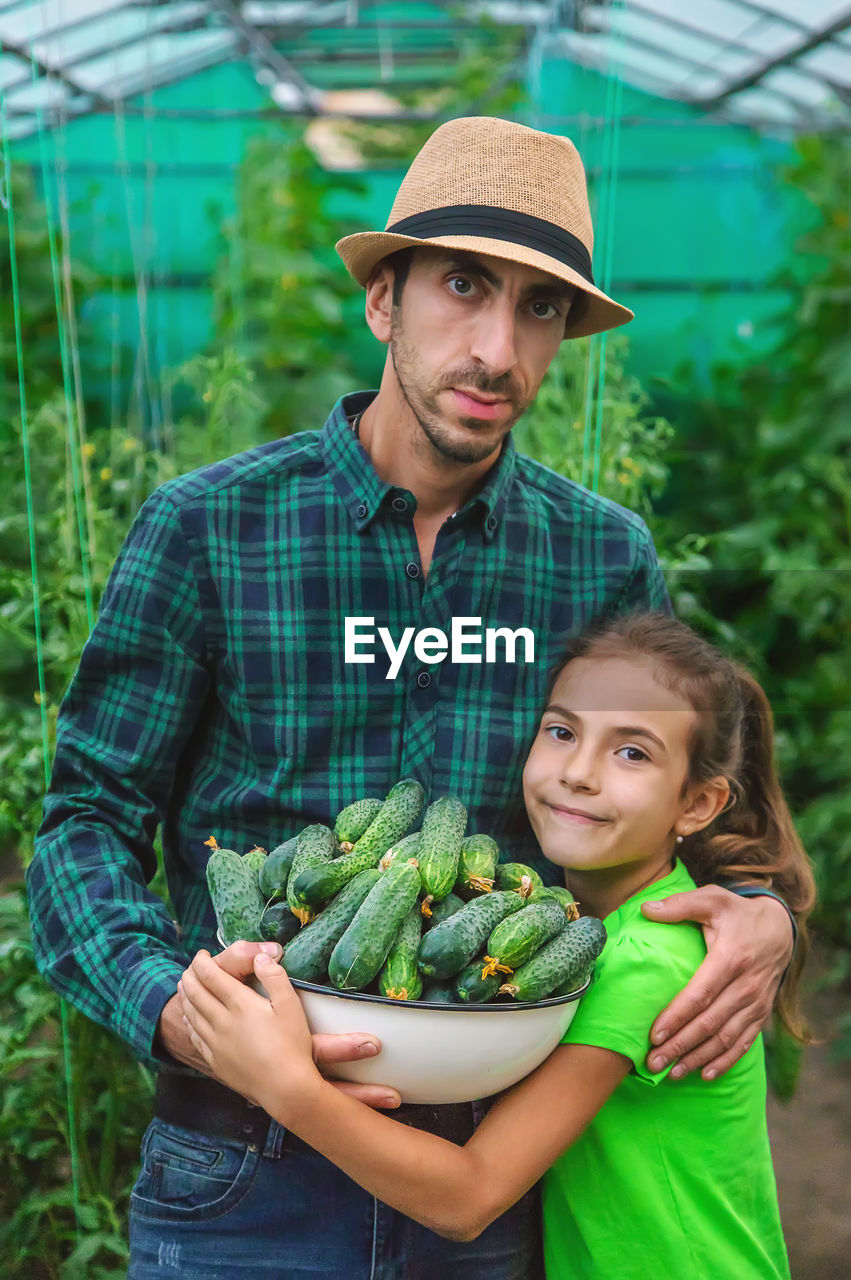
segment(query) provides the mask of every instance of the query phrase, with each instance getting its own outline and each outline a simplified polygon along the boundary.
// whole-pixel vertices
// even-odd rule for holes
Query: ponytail
[[[812,868],[796,831],[778,779],[774,761],[773,715],[764,691],[750,673],[727,658],[685,624],[664,614],[634,613],[617,618],[570,640],[557,666],[550,672],[550,693],[558,673],[571,659],[645,656],[654,662],[655,677],[694,706],[698,719],[688,747],[689,771],[683,788],[721,776],[729,782],[731,796],[727,806],[706,829],[687,835],[677,851],[697,884],[728,881],[744,882],[778,892],[795,917],[798,931],[794,957],[778,997],[777,1011],[788,1030],[800,1040],[809,1039],[797,1008],[797,986],[808,948],[805,921],[815,902],[815,886]]]
[[[726,879],[775,890],[794,914],[798,928],[794,957],[778,996],[777,1011],[786,1028],[802,1042],[809,1038],[797,1007],[798,982],[810,947],[805,921],[815,902],[815,888],[813,874],[784,797],[775,766],[773,720],[770,704],[762,688],[746,669],[730,663],[737,682],[741,707],[738,766],[728,778],[731,786],[731,801],[711,826],[689,837],[680,854],[698,883]]]

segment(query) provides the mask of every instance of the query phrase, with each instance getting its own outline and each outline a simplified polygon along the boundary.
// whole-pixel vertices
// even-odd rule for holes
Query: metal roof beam
[[[752,55],[757,52],[739,38],[727,37],[721,39],[692,23],[662,15],[657,11],[634,0],[629,0],[628,12],[654,19],[667,27],[700,37],[711,43],[716,40],[719,53],[728,48]],[[810,67],[800,66],[795,69],[809,78],[818,80],[833,89],[834,83]]]
[[[29,39],[31,43],[60,36],[87,26],[95,27],[102,21],[103,15],[95,13],[90,13],[66,22],[62,22],[55,26],[42,28],[32,34]],[[131,8],[136,8],[136,4],[128,3],[122,3],[111,6],[106,12],[110,16]],[[7,11],[0,7],[0,16]],[[9,7],[14,10],[16,4]]]
[[[276,79],[292,86],[302,96],[306,115],[318,115],[317,97],[318,93],[278,51],[270,41],[254,26],[246,20],[232,0],[211,0],[211,9],[220,11],[229,21],[234,29]]]
[[[81,93],[94,104],[85,106],[64,104],[60,107],[30,108],[17,108],[7,105],[6,112],[10,117],[32,117],[34,129],[39,125],[35,118],[37,112],[43,115],[45,124],[48,128],[90,115],[115,114],[117,102],[122,101],[121,112],[128,115],[141,115],[150,112],[148,107],[133,108],[123,100],[123,95],[118,95],[113,100],[81,88]],[[178,64],[171,63],[167,74],[155,80],[148,78],[143,84],[137,85],[130,84],[126,89],[127,96],[165,87],[230,60],[233,53],[233,45],[227,45],[212,51],[204,51]]]
[[[66,74],[65,69],[53,67],[43,62],[22,46],[6,41],[2,46],[3,53],[16,56],[35,69],[43,78],[61,83],[75,95],[87,98],[107,107],[111,105],[109,99],[96,90],[88,89]],[[32,76],[13,82],[5,87],[4,94],[11,92],[15,88],[19,88],[32,83]]]
[[[131,36],[98,46],[96,50],[88,50],[64,62],[60,68],[50,70],[50,74],[54,75],[85,64],[97,58],[126,49],[149,40],[153,36],[180,34],[205,29],[206,24],[200,16],[193,19],[188,19],[174,26],[164,26],[151,31],[141,31]],[[7,84],[4,93],[30,82],[27,78]],[[59,29],[54,30],[39,38],[47,38],[57,33]],[[81,91],[91,95],[94,92],[81,87]],[[3,47],[3,51],[13,51],[9,45]],[[71,25],[80,27],[82,21]]]
[[[757,85],[769,73],[784,66],[788,66],[807,53],[830,40],[832,36],[837,35],[851,26],[851,11],[847,11],[844,15],[822,29],[810,33],[807,39],[785,53],[764,62],[754,71],[728,84],[721,93],[704,98],[690,99],[693,104],[704,109],[712,109],[732,96]],[[762,86],[766,92],[768,87]]]
[[[656,53],[661,53],[670,59],[679,61],[684,67],[703,71],[707,69],[707,64],[672,50],[665,46],[642,38],[623,35],[624,47],[621,54],[626,52],[630,46]],[[812,113],[812,109],[784,91],[768,86],[763,86],[763,91],[792,105],[798,111],[804,113]],[[690,106],[705,107],[705,101],[677,93],[678,85],[672,80],[669,85],[670,92],[679,100]],[[623,59],[633,74],[640,74],[641,70],[640,65],[633,64],[629,67],[628,59]],[[596,34],[593,30],[581,34]],[[611,34],[615,32],[610,28]]]
[[[730,2],[767,20],[774,21],[792,28],[803,33],[809,34],[813,31],[807,24],[783,12],[770,9],[765,6],[755,3],[751,0],[730,0]]]

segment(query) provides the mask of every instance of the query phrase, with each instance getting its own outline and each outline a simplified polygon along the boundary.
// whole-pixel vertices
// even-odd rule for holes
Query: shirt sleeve
[[[631,573],[618,599],[615,612],[620,615],[640,610],[669,614],[673,612],[662,568],[651,535],[645,524],[641,522],[635,558]]]
[[[161,899],[147,888],[156,871],[154,837],[164,814],[181,755],[201,713],[211,681],[204,646],[203,612],[193,569],[193,555],[173,502],[158,490],[141,509],[109,579],[96,624],[59,713],[54,767],[27,881],[35,957],[40,971],[57,991],[86,1014],[126,1040],[137,1055],[150,1063],[157,1019],[190,958],[180,948],[176,927]]]
[[[659,1013],[692,977],[705,952],[700,931],[695,925],[685,924],[658,926],[669,933],[670,938],[620,935],[608,941],[598,962],[592,987],[581,999],[576,1013],[561,1043],[589,1045],[608,1049],[626,1056],[632,1064],[632,1073],[650,1085],[657,1084],[664,1078],[673,1063],[661,1072],[653,1073],[648,1070],[645,1060],[650,1048],[649,1031]]]

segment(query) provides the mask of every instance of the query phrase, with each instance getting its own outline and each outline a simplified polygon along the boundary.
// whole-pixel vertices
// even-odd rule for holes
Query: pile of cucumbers
[[[385,797],[359,799],[339,813],[333,829],[316,823],[268,853],[258,847],[243,855],[220,847],[212,836],[206,876],[222,940],[226,946],[239,939],[280,941],[284,949],[283,964],[291,978],[348,991],[371,992],[391,999],[451,1003],[479,1003],[499,998],[530,1002],[573,991],[585,984],[606,939],[605,927],[594,917],[581,918],[571,894],[563,887],[545,887],[536,871],[520,863],[500,863],[496,842],[486,834],[465,835],[468,813],[455,796],[437,798],[426,808],[420,830],[411,830],[423,811],[426,796],[418,781],[403,778]]]

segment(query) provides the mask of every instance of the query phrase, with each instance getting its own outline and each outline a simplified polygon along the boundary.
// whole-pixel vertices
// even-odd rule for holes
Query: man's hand
[[[176,992],[163,1007],[158,1026],[157,1039],[159,1045],[175,1059],[207,1075],[213,1075],[209,1066],[192,1043],[184,1017],[181,996]],[[313,1056],[318,1067],[325,1073],[339,1063],[372,1057],[380,1053],[381,1043],[374,1035],[348,1034],[319,1034],[313,1036]],[[254,955],[264,951],[278,961],[283,951],[277,943],[239,941],[212,958],[225,972],[243,981],[254,976]],[[401,1100],[397,1090],[384,1086],[332,1081],[337,1088],[376,1108],[396,1108]]]
[[[707,957],[683,991],[663,1010],[650,1029],[653,1048],[646,1059],[649,1070],[657,1072],[674,1060],[678,1062],[670,1074],[675,1079],[701,1067],[703,1079],[713,1079],[731,1067],[751,1046],[771,1011],[779,983],[793,952],[792,926],[785,908],[776,899],[765,897],[743,898],[719,886],[709,885],[687,893],[675,894],[662,901],[642,903],[642,911],[647,918],[661,922],[696,921],[702,925],[708,950]]]

